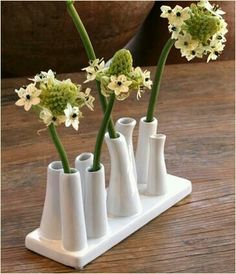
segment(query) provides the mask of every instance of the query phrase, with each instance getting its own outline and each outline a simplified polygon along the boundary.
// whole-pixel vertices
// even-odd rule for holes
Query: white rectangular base
[[[39,229],[37,229],[27,235],[25,240],[25,244],[27,248],[33,251],[65,265],[77,268],[81,268],[102,254],[140,228],[159,215],[191,193],[192,189],[191,182],[185,179],[170,175],[168,175],[168,191],[165,195],[159,196],[145,196],[145,186],[140,184],[139,188],[143,211],[136,215],[130,217],[108,218],[109,232],[103,237],[96,239],[88,239],[88,247],[79,252],[71,252],[64,249],[63,248],[60,241],[42,239],[39,233]]]

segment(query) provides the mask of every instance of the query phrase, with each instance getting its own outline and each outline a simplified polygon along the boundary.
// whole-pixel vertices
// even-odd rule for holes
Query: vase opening
[[[118,119],[118,121],[117,122],[123,125],[125,125],[136,124],[136,123],[135,119],[129,117],[126,117]]]
[[[162,134],[154,134],[149,137],[152,139],[165,139],[166,137],[166,135]]]
[[[78,175],[76,174],[80,172],[78,170],[74,168],[70,168],[70,173],[65,173],[64,171],[62,172],[64,176],[72,176],[76,175]]]
[[[92,173],[96,174],[94,173],[98,173],[102,170],[100,169],[103,169],[103,165],[101,163],[99,169],[94,171],[93,169],[92,171],[92,166],[86,168],[86,172]]]
[[[59,161],[55,161],[49,164],[49,168],[53,170],[58,170],[62,169],[62,163]]]
[[[90,153],[85,153],[87,152],[83,153],[82,154],[78,156],[78,160],[81,161],[85,161],[89,159],[91,159],[89,158],[93,155]]]
[[[154,119],[150,122],[147,122],[146,119],[146,117],[142,117],[141,119],[141,123],[142,122],[145,124],[153,124],[157,123],[157,119],[156,118],[152,118]]]

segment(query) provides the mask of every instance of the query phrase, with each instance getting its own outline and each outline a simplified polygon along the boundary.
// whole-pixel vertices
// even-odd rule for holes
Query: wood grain
[[[167,135],[165,152],[167,166],[169,173],[188,178],[193,182],[193,193],[188,197],[88,265],[82,272],[157,272],[234,273],[234,231],[234,105],[234,61],[205,64],[187,64],[166,66],[156,115],[159,121],[159,131]],[[46,132],[37,135],[36,131],[42,127],[33,114],[24,112],[21,108],[14,106],[15,95],[14,89],[25,83],[24,78],[2,80],[2,272],[19,272],[23,273],[36,272],[78,272],[27,250],[24,246],[24,239],[27,234],[39,225],[45,194],[46,166],[53,160],[58,159],[57,154]],[[62,140],[68,152],[72,165],[76,155],[85,151],[93,151],[96,134],[102,117],[100,106],[97,102],[94,112],[85,112],[86,118],[81,123],[79,134],[72,130],[63,128],[59,130]],[[145,115],[149,94],[145,93],[140,101],[136,101],[134,94],[124,102],[117,102],[114,111],[114,119],[127,115],[138,119]],[[102,161],[105,165],[107,178],[109,174],[109,156],[105,144],[103,148]],[[84,76],[77,73],[63,76],[81,82]],[[134,132],[134,144],[137,142],[137,127]]]

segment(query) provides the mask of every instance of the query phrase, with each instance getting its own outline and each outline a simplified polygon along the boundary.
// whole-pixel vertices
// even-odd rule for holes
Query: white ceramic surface
[[[92,166],[93,160],[93,154],[88,152],[86,152],[77,156],[75,160],[75,168],[79,171],[80,175],[82,191],[83,199],[83,205],[85,205],[86,187],[85,174],[86,176],[86,169],[91,166]]]
[[[165,160],[164,153],[164,149],[166,137],[164,134],[154,134],[149,137],[150,139],[150,152],[149,163],[148,174],[147,189],[147,193],[151,195],[164,195],[167,191],[167,174]]]
[[[124,117],[119,119],[118,119],[115,126],[117,131],[121,133],[125,138],[128,147],[128,151],[130,158],[130,160],[132,164],[132,167],[135,179],[137,182],[137,176],[135,159],[134,155],[133,144],[133,131],[136,124],[136,120],[132,118],[128,117]]]
[[[118,132],[120,137],[113,139],[110,138],[108,133],[105,134],[105,138],[108,148],[110,155],[111,163],[111,167],[110,178],[107,196],[107,208],[109,216],[131,216],[141,211],[141,204],[136,181],[133,173],[132,164],[129,156],[127,144],[123,135]]]
[[[62,171],[60,174],[60,192],[61,210],[62,232],[62,245],[65,250],[72,251],[80,251],[84,249],[87,245],[87,240],[85,223],[83,205],[82,195],[82,191],[80,179],[80,175],[78,171],[74,170],[74,173],[66,174]]]
[[[167,192],[165,195],[155,196],[140,195],[143,211],[130,217],[108,218],[109,232],[103,237],[95,239],[89,239],[87,248],[79,252],[70,252],[62,248],[61,241],[51,241],[43,240],[39,235],[39,230],[37,229],[27,235],[25,243],[27,248],[35,252],[61,263],[76,268],[81,268],[120,242],[153,219],[190,194],[192,189],[191,182],[185,179],[170,175],[168,175]],[[139,185],[141,193],[145,193],[144,185]],[[167,235],[161,235],[164,237],[168,237],[168,232]]]
[[[107,233],[108,229],[107,213],[106,202],[105,176],[104,170],[104,167],[105,166],[101,165],[101,169],[97,171],[89,171],[90,166],[86,170],[86,184],[85,209],[85,217],[87,236],[89,238],[96,238],[104,236]]]
[[[135,157],[136,163],[137,176],[138,184],[147,184],[148,170],[149,156],[150,152],[149,137],[154,134],[156,134],[158,122],[156,118],[151,122],[145,122],[146,117],[144,117],[140,119],[139,126],[139,130],[137,148]]]
[[[41,237],[52,240],[57,240],[61,239],[61,221],[60,202],[59,183],[59,179],[60,173],[62,169],[62,164],[58,161],[54,161],[48,165],[47,173],[47,177],[46,194],[45,199],[42,216],[40,226],[40,233]]]

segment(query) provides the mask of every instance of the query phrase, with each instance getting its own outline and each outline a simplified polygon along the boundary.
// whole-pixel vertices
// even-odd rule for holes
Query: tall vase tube
[[[131,163],[132,163],[132,167],[135,179],[137,182],[137,176],[135,159],[134,155],[133,144],[133,131],[136,124],[136,120],[132,118],[127,117],[123,117],[123,118],[118,119],[115,126],[116,126],[116,130],[120,132],[125,138],[128,147],[128,151]]]
[[[86,178],[85,180],[86,173],[86,169],[91,166],[92,166],[93,160],[93,154],[88,152],[85,152],[76,157],[75,162],[75,168],[79,171],[80,175],[82,191],[83,203],[84,207],[85,205],[86,187]]]
[[[150,152],[149,137],[154,134],[156,134],[158,122],[156,118],[151,122],[145,122],[146,117],[144,117],[140,119],[139,126],[139,130],[137,147],[135,160],[136,160],[137,179],[139,184],[147,184],[148,170],[149,156]]]
[[[111,161],[111,166],[110,179],[108,191],[107,196],[107,208],[109,216],[131,216],[140,212],[141,210],[141,203],[137,186],[133,172],[132,165],[129,157],[128,148],[124,137],[120,132],[118,138],[112,139],[109,136],[106,132],[105,139],[109,150]]]
[[[87,240],[85,223],[83,206],[82,195],[82,191],[80,179],[80,175],[78,171],[74,170],[74,173],[65,173],[62,171],[60,175],[60,187],[61,209],[62,233],[62,245],[65,250],[72,251],[79,251],[83,249],[87,246]]]
[[[45,238],[51,240],[61,240],[61,221],[60,202],[59,181],[60,173],[62,169],[62,164],[58,161],[54,161],[48,165],[47,174],[47,180],[46,193],[43,211],[40,226],[40,235]]]
[[[164,134],[156,134],[151,136],[150,137],[150,156],[149,161],[148,178],[147,189],[147,193],[151,195],[162,195],[166,193],[167,191],[167,173],[166,169],[164,153],[164,149],[166,137]]]
[[[101,167],[98,171],[90,171],[88,166],[86,170],[86,185],[85,208],[85,217],[87,236],[89,238],[98,238],[106,235],[108,228],[107,212],[106,203],[106,197],[105,180],[104,167],[102,164]]]

